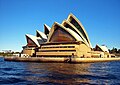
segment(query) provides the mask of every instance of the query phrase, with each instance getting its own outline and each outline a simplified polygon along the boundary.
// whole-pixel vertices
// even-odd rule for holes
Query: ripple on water
[[[39,84],[48,84],[63,85],[67,85],[72,84],[70,85],[83,84],[109,84],[120,85],[120,62],[114,62],[96,63],[85,63],[77,64],[59,63],[39,63],[21,62],[8,62],[3,60],[3,58],[0,58],[0,84],[23,85],[30,84],[34,85]]]

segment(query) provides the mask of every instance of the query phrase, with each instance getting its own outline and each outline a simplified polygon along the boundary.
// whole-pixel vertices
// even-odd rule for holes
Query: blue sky
[[[120,48],[120,36],[119,38],[120,32],[120,0],[0,0],[0,51],[3,50],[7,50],[20,51],[22,50],[22,46],[26,45],[25,33],[26,34],[30,34],[34,35],[36,34],[36,30],[43,31],[43,24],[46,24],[50,26],[50,28],[55,21],[56,21],[60,23],[65,19],[66,19],[69,14],[69,13],[73,13],[81,22],[85,28],[88,34],[93,47],[97,44],[104,45],[102,44],[107,45],[107,47],[111,49],[111,48],[115,47]]]

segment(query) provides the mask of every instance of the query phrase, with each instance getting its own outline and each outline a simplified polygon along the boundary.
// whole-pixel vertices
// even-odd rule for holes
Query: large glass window
[[[43,40],[39,39],[37,39],[37,40],[39,44],[43,44],[45,42]]]
[[[79,33],[73,28],[68,24],[66,22],[64,25],[65,27],[70,29],[77,33],[79,36]]]
[[[89,42],[86,35],[83,30],[81,26],[72,18],[73,19],[69,19],[71,20],[70,23],[72,23],[82,34],[87,41],[88,42]]]
[[[79,33],[71,26],[69,24],[65,23],[64,25],[65,27],[70,29],[77,33],[82,39],[83,39]]]
[[[67,32],[63,29],[59,27],[57,27],[54,32],[52,36],[51,37],[50,42],[70,42],[75,41],[75,38],[72,36]]]

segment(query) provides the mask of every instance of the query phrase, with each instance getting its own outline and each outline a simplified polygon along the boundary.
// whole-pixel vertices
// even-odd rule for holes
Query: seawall
[[[120,57],[108,58],[78,58],[64,57],[16,57],[12,56],[14,57],[4,57],[5,62],[6,61],[10,61],[25,62],[56,62],[60,63],[58,62],[65,63],[69,63],[67,62],[74,63],[89,63],[93,62],[91,63],[98,62],[103,62],[116,61],[120,61]]]

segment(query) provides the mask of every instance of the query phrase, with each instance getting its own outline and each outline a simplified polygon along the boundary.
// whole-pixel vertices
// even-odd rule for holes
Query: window
[[[66,23],[64,26],[67,28],[69,28],[75,32],[79,35],[79,33],[73,28],[68,24]]]
[[[66,23],[67,24],[64,24],[65,27],[70,29],[77,33],[83,40],[83,38],[81,36],[73,27]]]
[[[86,35],[81,27],[75,20],[76,19],[71,18],[73,19],[69,19],[71,20],[70,23],[71,23],[81,32],[83,36],[87,41],[88,42],[87,36]]]
[[[75,38],[68,33],[68,32],[61,28],[57,26],[54,32],[51,37],[50,42],[68,42],[75,41]]]

